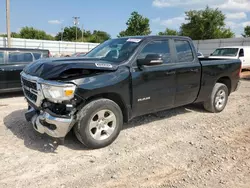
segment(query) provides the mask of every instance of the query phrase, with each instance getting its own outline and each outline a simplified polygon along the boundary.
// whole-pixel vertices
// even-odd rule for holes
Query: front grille
[[[33,82],[29,81],[24,78],[22,78],[23,85],[27,86],[27,87],[32,89],[37,90],[37,86],[35,82]]]
[[[36,82],[32,81],[34,82],[28,80],[23,77],[22,78],[22,84],[24,93],[27,98],[31,101],[35,103],[36,103],[37,99],[37,86]]]
[[[36,95],[32,93],[26,89],[24,87],[24,93],[27,97],[29,99],[34,102],[38,101],[37,100],[37,95]]]

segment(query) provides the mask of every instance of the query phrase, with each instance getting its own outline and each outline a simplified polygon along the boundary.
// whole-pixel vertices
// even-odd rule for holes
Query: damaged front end
[[[25,113],[26,120],[32,122],[33,126],[35,130],[42,134],[46,133],[50,136],[57,138],[63,138],[69,132],[76,122],[76,118],[75,116],[76,112],[76,108],[79,104],[83,102],[81,98],[74,95],[76,87],[73,83],[63,83],[55,81],[46,81],[40,78],[32,76],[22,72],[21,77],[23,91],[29,105],[29,110]]]
[[[85,100],[76,94],[75,92],[77,85],[71,81],[74,80],[80,80],[89,77],[94,77],[107,72],[116,71],[118,67],[101,60],[90,58],[83,58],[79,59],[55,59],[39,60],[27,66],[21,74],[21,80],[23,91],[29,105],[29,109],[25,116],[28,121],[32,122],[34,129],[42,134],[45,133],[56,138],[64,138],[77,121],[76,114],[81,106],[85,104]]]

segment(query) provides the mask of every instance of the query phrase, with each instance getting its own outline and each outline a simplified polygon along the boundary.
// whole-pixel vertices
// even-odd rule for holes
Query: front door
[[[187,40],[174,39],[174,49],[177,51],[175,52],[176,56],[175,58],[176,64],[176,90],[175,103],[174,105],[175,107],[184,105],[189,104],[195,101],[198,95],[200,87],[201,70],[201,66],[199,61],[196,57],[195,59],[196,54],[194,54],[190,42]]]
[[[133,98],[132,101],[133,115],[137,116],[160,110],[161,109],[171,108],[174,104],[175,92],[175,65],[172,61],[171,49],[169,44],[169,40],[155,40],[151,41],[145,45],[139,53],[136,59],[141,59],[145,58],[149,54],[158,54],[163,56],[164,63],[159,65],[146,66],[140,67],[137,66],[136,62],[134,62],[134,65],[131,71],[132,77],[132,94]]]

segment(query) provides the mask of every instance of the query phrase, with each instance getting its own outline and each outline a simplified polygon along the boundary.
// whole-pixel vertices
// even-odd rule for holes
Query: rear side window
[[[151,42],[145,46],[141,52],[140,53],[138,57],[138,59],[144,59],[147,55],[152,54],[157,54],[162,55],[165,64],[171,62],[170,50],[169,45],[169,41],[167,40],[165,41],[155,41]]]
[[[48,58],[49,56],[49,51],[46,51],[41,54],[43,54],[43,58]]]
[[[244,57],[244,49],[240,49],[239,56],[240,57]]]
[[[26,63],[31,62],[33,61],[33,57],[31,53],[21,52],[9,52],[8,61],[8,63]]]
[[[192,62],[194,59],[193,53],[190,45],[188,41],[180,40],[175,40],[175,44],[177,53],[177,56],[178,62]]]
[[[0,64],[3,64],[4,62],[4,52],[0,52]]]
[[[33,53],[34,56],[36,60],[41,58],[41,55],[43,54],[39,53]]]

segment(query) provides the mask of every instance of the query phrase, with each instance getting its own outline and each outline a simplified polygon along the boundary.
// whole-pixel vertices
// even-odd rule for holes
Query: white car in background
[[[210,54],[209,58],[224,59],[240,59],[242,63],[242,68],[245,69],[250,69],[250,46],[233,46],[231,47],[222,47],[218,48],[211,54]]]

